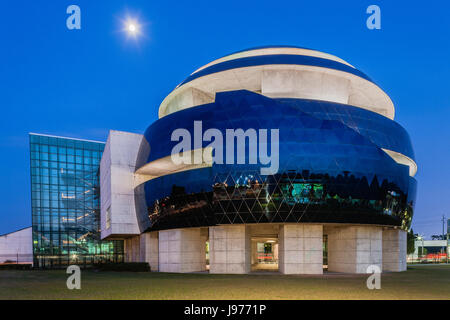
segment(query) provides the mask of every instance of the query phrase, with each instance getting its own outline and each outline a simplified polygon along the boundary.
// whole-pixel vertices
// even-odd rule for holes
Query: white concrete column
[[[134,237],[131,237],[124,239],[125,261],[126,262],[140,262],[140,239],[139,235]]]
[[[152,271],[158,271],[159,266],[158,261],[159,255],[158,232],[147,232],[149,233],[144,233],[140,235],[140,262],[148,262]]]
[[[124,262],[130,262],[131,260],[130,250],[131,244],[129,241],[129,239],[125,239],[123,240],[124,244]]]
[[[251,241],[251,264],[257,264],[258,262],[257,242],[256,240],[252,240],[254,241]]]
[[[382,270],[382,228],[375,226],[344,226],[331,228],[328,233],[328,270],[332,272],[357,273],[367,273],[367,268],[371,265],[376,265]]]
[[[199,228],[187,228],[183,229],[175,229],[159,231],[159,272],[172,272],[183,273],[205,271],[206,269],[206,241],[207,239],[204,232]]]
[[[323,238],[323,225],[305,224],[286,224],[281,226],[280,227],[278,255],[279,253],[279,269],[282,274],[323,274],[323,250],[322,246]]]
[[[407,267],[406,265],[407,249],[407,232],[403,230],[395,229],[387,229],[382,231],[382,267],[383,271],[388,271],[397,272],[406,271]]]
[[[215,226],[209,228],[210,254],[210,274],[223,273],[244,274],[250,272],[251,254],[251,250],[250,227],[243,225],[229,225],[225,226]]]
[[[278,260],[279,256],[278,252],[279,246],[280,245],[276,244],[274,246],[273,252],[274,250],[274,259],[277,260]]]

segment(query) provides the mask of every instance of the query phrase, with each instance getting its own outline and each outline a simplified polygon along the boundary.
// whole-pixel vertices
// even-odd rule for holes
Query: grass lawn
[[[63,271],[0,271],[0,299],[190,299],[315,299],[450,299],[450,264],[439,266],[410,266],[406,272],[381,274],[381,290],[368,290],[366,286],[367,275],[327,274],[323,276],[288,276],[276,274],[225,275],[150,273],[125,273],[82,271],[81,290],[68,290],[66,286],[67,274]]]

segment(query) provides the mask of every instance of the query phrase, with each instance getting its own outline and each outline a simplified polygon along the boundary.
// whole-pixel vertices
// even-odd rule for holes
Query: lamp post
[[[419,234],[417,238],[419,241],[422,241],[422,250],[421,252],[422,260],[423,262],[424,248],[424,240],[423,235],[421,235]]]
[[[447,258],[447,265],[448,263],[448,256],[450,252],[450,250],[448,244],[448,233],[449,235],[448,228],[448,221],[447,223],[447,250],[446,254]]]
[[[444,214],[442,217],[442,240],[446,240],[446,262],[448,265],[449,259],[449,232],[448,227],[449,223],[447,221],[447,232],[445,235],[445,224],[446,218]]]
[[[448,265],[449,261],[449,243],[448,234],[447,232],[446,241],[446,262]]]

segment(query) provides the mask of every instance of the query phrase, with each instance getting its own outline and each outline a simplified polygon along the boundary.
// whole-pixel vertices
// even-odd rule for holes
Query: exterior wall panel
[[[32,228],[30,227],[25,229],[20,230],[4,235],[0,235],[0,264],[5,263],[33,263],[32,232]]]

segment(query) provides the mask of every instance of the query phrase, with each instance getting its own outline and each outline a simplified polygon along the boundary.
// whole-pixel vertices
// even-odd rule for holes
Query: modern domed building
[[[326,53],[297,47],[273,46],[240,51],[211,62],[193,72],[164,99],[159,108],[159,118],[141,135],[111,130],[104,150],[100,166],[101,215],[101,238],[109,240],[124,240],[126,261],[148,261],[154,271],[173,272],[248,273],[255,270],[272,270],[287,274],[321,274],[325,266],[331,272],[366,273],[368,266],[375,265],[384,271],[406,271],[406,231],[410,227],[415,199],[417,166],[408,133],[394,120],[395,108],[389,96],[366,75],[342,59]]]

